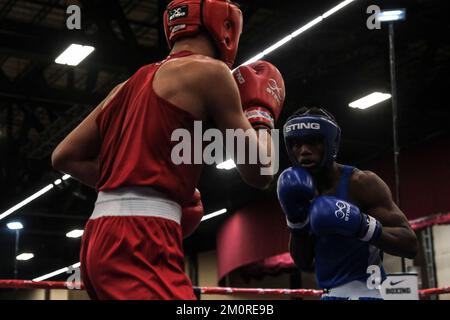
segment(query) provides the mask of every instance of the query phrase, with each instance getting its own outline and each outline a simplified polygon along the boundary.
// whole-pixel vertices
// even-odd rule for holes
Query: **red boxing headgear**
[[[224,61],[231,69],[234,62],[237,52],[239,40],[243,25],[243,19],[241,10],[234,4],[226,0],[173,0],[168,6],[164,14],[164,25],[166,38],[171,49],[176,40],[182,37],[195,35],[200,31],[202,27],[210,34],[220,52],[220,60]]]

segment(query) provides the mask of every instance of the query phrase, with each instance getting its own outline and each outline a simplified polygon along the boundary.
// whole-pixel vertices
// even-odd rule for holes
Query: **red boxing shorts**
[[[152,299],[160,300],[171,299],[196,299],[191,282],[184,270],[184,255],[182,247],[182,235],[179,223],[181,216],[181,207],[176,203],[163,197],[160,193],[148,188],[122,188],[117,190],[99,193],[94,212],[85,227],[81,249],[81,271],[82,279],[89,296],[93,299],[147,300]]]

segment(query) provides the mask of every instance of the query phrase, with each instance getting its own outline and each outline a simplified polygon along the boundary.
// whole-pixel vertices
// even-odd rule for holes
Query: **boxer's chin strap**
[[[297,223],[293,223],[286,219],[287,223],[287,225],[290,229],[297,230],[303,229],[309,222],[309,215],[308,215],[305,221]]]

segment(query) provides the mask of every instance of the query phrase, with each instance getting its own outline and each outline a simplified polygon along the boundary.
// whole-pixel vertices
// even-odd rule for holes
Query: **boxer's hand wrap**
[[[366,242],[374,243],[380,238],[382,230],[382,226],[380,222],[374,218],[366,214],[361,212],[359,208],[347,202],[331,196],[320,196],[314,200],[310,208],[310,216],[311,228],[314,233],[318,235],[338,234],[343,236],[354,237]]]
[[[256,129],[264,128],[265,129],[273,129],[282,109],[285,98],[285,90],[284,81],[280,73],[277,68],[268,62],[264,61],[258,61],[251,64],[242,66],[236,69],[233,73],[234,77],[239,89],[243,109],[246,116],[252,126]]]

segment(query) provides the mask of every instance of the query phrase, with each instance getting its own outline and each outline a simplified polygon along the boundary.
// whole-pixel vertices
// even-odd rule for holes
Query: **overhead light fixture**
[[[71,44],[66,50],[55,59],[55,63],[67,65],[72,66],[76,66],[88,56],[95,50],[95,48],[91,46],[85,46],[77,44]]]
[[[327,11],[323,14],[317,17],[283,38],[256,55],[243,63],[242,65],[246,65],[252,63],[261,59],[266,55],[274,51],[285,44],[314,26],[330,16],[335,13],[342,9],[356,0],[345,0],[334,7]]]
[[[72,177],[66,173],[61,179],[58,179],[53,182],[53,184],[50,184],[43,188],[39,191],[34,194],[1,214],[0,215],[0,220],[4,219],[6,217],[29,203],[37,198],[38,198],[50,190],[56,185],[60,184],[62,182],[59,180],[66,180]]]
[[[23,229],[23,224],[20,222],[11,222],[7,224],[7,228],[11,230],[19,230]]]
[[[398,9],[394,10],[388,10],[380,12],[377,16],[378,21],[383,22],[388,22],[401,21],[406,19],[406,9]]]
[[[67,273],[65,272],[69,271],[69,267],[65,267],[50,273],[44,275],[33,279],[31,280],[37,282],[45,280],[51,278],[60,274]],[[79,268],[80,266],[80,262],[76,263],[71,266],[70,267],[74,269]]]
[[[234,162],[232,159],[229,159],[217,165],[216,166],[217,169],[228,170],[230,170],[236,167],[235,163]]]
[[[227,212],[227,209],[222,209],[217,211],[216,211],[210,214],[204,216],[201,220],[201,221],[205,221],[212,218],[223,214]]]
[[[23,253],[19,255],[16,258],[17,260],[22,261],[26,261],[31,259],[35,256],[34,255],[33,253]]]
[[[391,98],[391,94],[388,93],[374,92],[349,104],[349,107],[353,108],[362,109],[366,109]]]
[[[296,37],[317,24],[323,21],[324,18],[322,16],[318,16],[320,17],[317,17],[292,33],[292,38],[295,37]]]
[[[50,184],[45,187],[31,196],[9,209],[1,214],[0,215],[0,220],[4,219],[6,217],[29,203],[47,192],[55,186],[52,184]]]
[[[82,236],[84,232],[84,230],[76,229],[71,231],[67,233],[66,232],[66,237],[71,238],[78,238]]]
[[[330,16],[343,8],[355,0],[347,0],[342,2],[341,3],[329,10],[321,16],[324,18],[324,19],[329,17]]]

